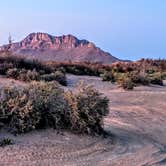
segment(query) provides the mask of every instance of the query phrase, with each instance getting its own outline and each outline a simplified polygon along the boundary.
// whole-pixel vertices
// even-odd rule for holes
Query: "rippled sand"
[[[4,148],[0,148],[0,165],[13,166],[17,165],[26,166],[50,166],[55,165],[80,166],[84,165],[91,166],[96,165],[107,166],[149,166],[166,165],[166,87],[155,86],[145,87],[138,87],[133,91],[125,91],[120,89],[108,82],[102,82],[98,77],[78,76],[68,75],[68,81],[69,85],[68,88],[73,89],[80,80],[83,80],[89,84],[93,84],[96,88],[110,99],[110,112],[109,116],[105,118],[105,129],[112,133],[115,136],[106,139],[87,136],[75,135],[65,131],[61,133],[58,133],[53,129],[37,131],[22,135],[16,137],[2,131],[1,130],[0,137],[7,136],[12,137],[15,141],[15,145],[9,146]],[[3,84],[5,80],[1,78],[0,83]],[[8,81],[8,83],[12,80]]]

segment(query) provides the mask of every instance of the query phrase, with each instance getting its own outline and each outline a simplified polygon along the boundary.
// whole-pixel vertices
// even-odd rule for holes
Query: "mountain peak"
[[[16,43],[13,43],[10,48],[10,51],[14,52],[14,53],[26,56],[28,58],[33,58],[41,60],[50,61],[65,61],[82,62],[84,61],[106,63],[110,63],[115,62],[120,60],[108,53],[95,46],[95,44],[86,40],[81,40],[71,34],[59,36],[53,36],[46,33],[38,32],[36,33],[32,33],[30,34],[25,38],[21,41]],[[2,50],[9,46],[2,46],[0,49]]]
[[[80,40],[74,36],[70,34],[61,36],[52,36],[46,33],[43,33],[39,32],[37,33],[32,33],[28,35],[25,39],[21,41],[21,46],[30,49],[59,49],[72,48],[81,47],[87,45],[88,47],[93,45],[94,47],[95,45],[86,40]]]

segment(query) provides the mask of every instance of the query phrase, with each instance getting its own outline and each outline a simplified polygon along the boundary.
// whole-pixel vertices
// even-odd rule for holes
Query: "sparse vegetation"
[[[133,82],[134,86],[141,85],[157,84],[162,85],[160,80],[166,78],[166,77],[164,73],[166,72],[166,60],[141,59],[140,61],[134,62],[118,62],[111,65],[105,65],[98,63],[92,64],[87,62],[83,63],[70,63],[72,62],[64,63],[48,63],[48,65],[53,67],[54,68],[58,68],[63,67],[67,73],[71,73],[77,75],[88,75],[99,76],[101,77],[103,81],[118,82],[119,78],[122,74],[126,74],[127,80],[129,80]],[[161,73],[161,78],[160,77],[156,78],[158,76],[153,76],[157,74],[157,73]]]
[[[118,63],[110,65],[83,63],[42,63],[38,61],[25,59],[16,57],[7,56],[5,57],[0,57],[0,74],[18,80],[29,82],[29,86],[25,87],[21,90],[19,90],[12,88],[5,88],[0,90],[0,124],[7,126],[12,133],[24,133],[36,129],[50,127],[57,129],[68,129],[78,133],[99,134],[103,132],[103,117],[108,114],[108,99],[104,97],[97,91],[91,87],[87,86],[79,87],[76,91],[76,93],[68,91],[66,92],[61,88],[57,82],[63,85],[67,85],[65,72],[80,75],[87,75],[100,76],[103,81],[109,81],[118,83],[119,86],[126,90],[131,90],[135,87],[133,86],[155,84],[162,85],[162,81],[166,76],[166,60],[142,60],[135,63]]]
[[[39,80],[50,81],[56,80],[63,85],[67,84],[65,76],[65,73],[69,73],[77,75],[82,75],[99,76],[105,81],[117,82],[119,77],[122,73],[126,73],[127,75],[135,85],[135,86],[140,85],[149,85],[149,83],[162,85],[162,80],[166,77],[164,73],[166,72],[166,60],[161,60],[143,59],[139,61],[135,62],[121,62],[115,63],[111,65],[105,65],[98,63],[91,64],[90,62],[74,63],[70,62],[66,63],[60,63],[52,62],[42,63],[38,61],[34,60],[27,60],[23,58],[14,57],[10,56],[6,56],[4,57],[0,57],[0,74],[6,75],[15,79],[19,79],[23,81]],[[161,77],[157,74],[160,73]]]
[[[0,73],[1,75],[5,75],[9,78],[13,78],[14,79],[24,81],[26,82],[35,81],[33,80],[38,81],[43,80],[48,82],[51,81],[56,81],[63,85],[67,86],[66,76],[64,70],[63,73],[60,67],[60,69],[56,68],[54,70],[54,68],[50,66],[35,60],[27,60],[23,58],[9,56],[1,57],[0,55]]]
[[[82,86],[84,87],[79,88],[79,92],[76,94],[70,92],[66,92],[55,82],[33,82],[27,87],[22,90],[18,90],[13,88],[8,88],[2,89],[0,95],[1,99],[0,104],[0,123],[4,123],[9,128],[12,133],[24,133],[36,129],[41,128],[52,127],[56,129],[68,129],[79,133],[98,134],[102,134],[103,130],[102,125],[103,116],[107,115],[108,111],[108,98],[104,97],[97,91],[90,87]]]
[[[38,73],[41,69],[42,70],[46,73],[51,73],[53,71],[52,68],[37,60],[33,60],[27,59],[12,55],[2,55],[4,56],[0,56],[0,63],[5,72],[1,74],[6,74],[6,72],[8,69],[15,68],[20,69],[31,70],[35,69]]]

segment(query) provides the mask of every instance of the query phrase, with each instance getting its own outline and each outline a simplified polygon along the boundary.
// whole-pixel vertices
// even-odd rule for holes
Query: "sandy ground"
[[[0,137],[9,137],[14,139],[15,144],[4,148],[0,148],[0,166],[13,166],[17,165],[24,166],[54,166],[58,165],[75,166],[119,166],[162,166],[166,165],[166,87],[156,86],[144,87],[142,86],[138,87],[133,91],[125,91],[120,89],[108,82],[102,82],[98,77],[78,76],[68,75],[68,81],[69,85],[68,88],[72,90],[80,80],[84,80],[87,84],[93,84],[96,88],[110,99],[110,112],[109,116],[105,118],[105,129],[112,133],[114,135],[114,139],[110,138],[105,139],[86,136],[75,135],[65,131],[59,134],[53,129],[37,131],[15,137],[3,131],[0,132]],[[5,83],[6,79],[0,78],[0,84],[2,87]],[[13,80],[7,80],[7,83],[13,85],[21,82],[13,82]]]

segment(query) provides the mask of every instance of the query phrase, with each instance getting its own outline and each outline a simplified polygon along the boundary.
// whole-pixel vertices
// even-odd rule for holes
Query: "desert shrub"
[[[31,70],[33,71],[29,70],[27,72],[27,80],[30,81],[32,80],[33,82],[33,80],[38,81],[40,76],[38,72],[37,73],[36,69]]]
[[[31,70],[22,69],[12,68],[13,69],[8,69],[6,73],[6,76],[10,78],[17,79],[22,81],[29,82],[35,80],[37,80],[35,81],[39,80],[39,74],[34,68],[31,72]]]
[[[135,83],[143,85],[149,85],[150,82],[147,76],[142,75],[138,75],[138,81],[137,82],[133,81]]]
[[[43,81],[50,82],[51,81],[55,81],[56,79],[55,75],[53,74],[55,73],[50,73],[52,74],[44,74],[40,76],[40,80]]]
[[[37,71],[44,70],[46,74],[47,73],[50,73],[54,70],[51,67],[37,60],[33,59],[25,59],[25,58],[14,55],[10,54],[12,55],[8,55],[0,56],[0,64],[4,66],[2,67],[6,69],[12,68],[23,69],[23,68],[27,70],[31,70],[35,69]]]
[[[113,65],[112,68],[113,72],[122,73],[126,72],[124,70],[124,66],[126,66],[122,64],[124,63],[117,63]]]
[[[33,129],[35,129],[36,124],[39,122],[40,118],[39,113],[34,111],[34,108],[32,104],[32,101],[29,100],[29,93],[28,89],[20,90],[18,90],[14,88],[7,88],[2,91],[1,92],[0,112],[1,119],[0,119],[2,123],[6,123],[12,133],[21,133],[29,131]]]
[[[13,68],[14,67],[12,63],[8,63],[4,62],[5,63],[0,63],[0,73],[1,75],[5,75],[8,69]]]
[[[126,77],[126,74],[124,73],[113,72],[114,76],[115,82],[117,82],[123,78],[124,77]]]
[[[152,74],[156,72],[154,69],[148,69],[146,70],[147,74]]]
[[[11,68],[13,69],[8,69],[6,73],[6,75],[7,77],[23,81],[27,82],[34,81],[38,81],[40,80],[48,82],[52,81],[56,81],[65,86],[67,85],[67,82],[65,73],[64,73],[60,71],[55,71],[54,73],[48,74],[43,74],[46,73],[42,70],[41,69],[38,73],[36,70],[36,69],[31,70],[27,70],[23,68],[24,69]]]
[[[131,85],[131,88],[133,83],[133,87],[139,85],[149,85],[150,82],[147,76],[147,74],[144,74],[140,72],[136,71],[131,71],[133,72],[123,73],[118,73],[114,72],[114,77],[116,82],[123,87],[123,83],[125,85],[128,81],[128,85]]]
[[[134,88],[134,84],[130,78],[127,78],[123,79],[120,83],[120,87],[121,87],[126,90],[132,90]]]
[[[9,105],[11,113],[11,117],[9,125],[11,133],[24,133],[30,131],[34,129],[36,129],[37,126],[40,121],[40,112],[36,111],[34,111],[35,109],[33,103],[33,101],[29,100],[28,95],[24,94],[21,95],[16,98],[9,101]]]
[[[67,85],[67,81],[65,73],[64,73],[61,71],[57,71],[53,74],[55,74],[56,80],[57,81],[61,84],[66,86]]]
[[[12,139],[8,138],[2,138],[4,139],[0,139],[0,147],[3,147],[9,145],[13,145],[14,141]]]
[[[62,68],[66,73],[69,73],[77,75],[83,75],[98,76],[101,74],[99,70],[104,68],[104,65],[96,63],[83,62],[75,63],[77,62],[73,63],[71,62],[67,62],[65,63],[54,63],[48,64],[53,67],[52,68],[60,70],[58,69]]]
[[[60,71],[56,71],[56,72],[50,74],[46,74],[41,76],[40,79],[41,80],[49,82],[52,81],[56,81],[60,83],[62,85],[66,86],[67,84],[66,76],[65,73],[64,73]]]
[[[101,134],[103,131],[103,127],[102,129],[103,123],[103,117],[108,114],[109,110],[108,106],[109,100],[105,97],[104,97],[97,91],[91,87],[89,86],[82,86],[82,85],[76,90],[78,91],[77,94],[73,94],[72,92],[67,92],[66,95],[66,99],[67,99],[70,110],[70,116],[71,130],[73,130],[76,132],[80,133],[97,134]]]
[[[101,77],[103,81],[109,81],[114,82],[115,80],[113,73],[110,71],[105,71],[104,73],[99,76]]]
[[[6,73],[6,75],[7,77],[17,79],[19,75],[19,70],[16,68],[10,68],[12,69],[8,69]]]
[[[30,81],[27,76],[27,70],[26,69],[22,69],[19,71],[19,75],[17,79],[21,80],[22,81]]]
[[[163,85],[163,79],[161,73],[153,73],[155,74],[151,74],[146,77],[148,78],[150,83],[152,84]]]
[[[123,75],[122,76],[118,78],[118,83],[120,88],[121,87],[126,90],[133,90],[134,88],[134,84],[132,80],[129,78],[131,77],[129,77],[125,74]]]
[[[73,66],[68,65],[67,67],[66,65],[66,71],[69,73],[77,75],[84,75],[85,74],[84,69],[84,67],[82,66],[77,66],[73,65]]]
[[[44,70],[39,70],[39,74],[42,75],[46,74]]]
[[[35,80],[37,80],[35,81],[39,80],[39,74],[34,68],[31,72],[31,70],[21,69],[19,72],[19,74],[17,78],[17,79],[22,81],[29,82]]]
[[[9,101],[15,98],[19,95],[19,91],[14,89],[14,88],[5,87],[5,88],[0,89],[0,121],[2,124],[5,123],[9,123],[9,117],[11,117],[11,113],[12,113],[9,106]]]
[[[51,127],[57,129],[69,129],[78,133],[99,134],[103,133],[103,117],[108,114],[108,98],[104,97],[97,91],[91,87],[87,86],[82,86],[77,89],[77,94],[70,92],[71,91],[66,92],[61,88],[57,82],[31,82],[30,85],[21,90],[14,88],[9,88],[1,89],[0,94],[0,123],[4,124],[9,128],[12,133],[24,133],[35,129],[42,128]]]
[[[166,72],[162,72],[161,75],[161,77],[163,80],[166,79]]]
[[[50,124],[55,125],[53,126],[58,125],[58,121],[60,116],[63,111],[61,108],[63,107],[62,101],[64,101],[59,98],[59,96],[62,92],[58,90],[58,85],[55,83],[32,83],[29,88],[26,89],[22,92],[19,91],[15,89],[9,89],[5,91],[4,99],[1,103],[1,107],[0,111],[1,113],[1,117],[4,116],[3,123],[4,121],[8,123],[10,128],[10,131],[14,133],[22,133],[27,132],[36,128],[38,128],[41,123],[45,122],[44,126],[46,126],[46,122],[50,125]],[[55,112],[57,113],[55,117]]]
[[[30,100],[32,101],[34,108],[36,112],[40,112],[41,120],[38,126],[39,127],[52,127],[58,129],[67,127],[69,122],[67,103],[64,97],[64,93],[63,89],[60,88],[58,83],[54,82],[44,83],[46,82],[35,82],[31,84],[29,88],[30,90]]]
[[[11,132],[14,133],[23,133],[35,129],[39,127],[44,127],[48,126],[56,128],[63,128],[68,121],[70,121],[64,118],[67,118],[67,112],[66,103],[64,99],[63,90],[59,88],[59,84],[55,82],[48,83],[40,82],[34,82],[30,84],[30,86],[23,90],[23,91],[12,88],[7,88],[2,92],[1,93],[1,98],[3,98],[0,103],[0,117],[1,115],[0,121],[7,124],[9,127]]]
[[[132,81],[135,85],[139,84],[144,85],[149,85],[149,82],[150,84],[148,77],[147,79],[147,74],[140,73],[140,72],[135,71],[133,72],[127,74],[127,75]]]

